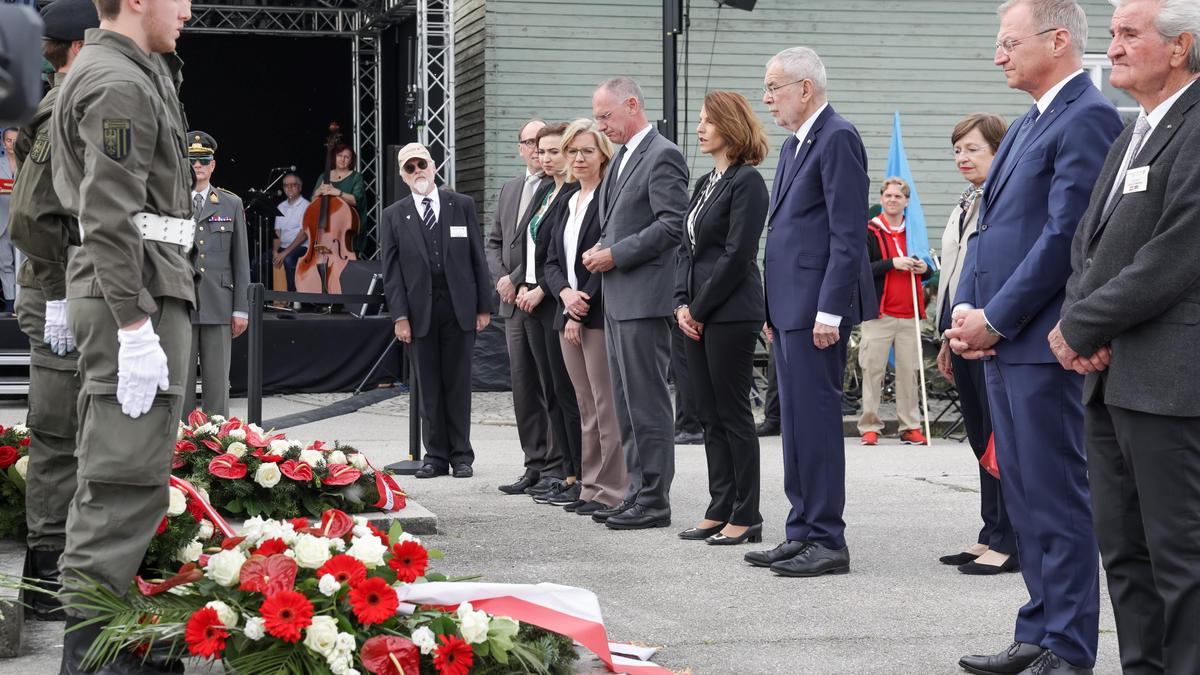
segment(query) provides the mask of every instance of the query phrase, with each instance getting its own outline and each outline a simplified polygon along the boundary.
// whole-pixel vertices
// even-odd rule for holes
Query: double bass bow
[[[340,277],[348,262],[357,259],[352,246],[353,238],[359,228],[359,216],[357,210],[337,196],[321,195],[308,206],[303,216],[303,228],[309,243],[307,252],[297,263],[295,275],[295,285],[298,292],[313,293],[342,294]],[[341,142],[340,124],[332,122],[329,127],[330,133],[326,141],[326,155],[325,174],[326,182],[333,184],[331,173],[335,166],[335,149]]]

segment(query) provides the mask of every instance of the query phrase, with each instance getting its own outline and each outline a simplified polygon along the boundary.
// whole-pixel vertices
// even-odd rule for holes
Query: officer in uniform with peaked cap
[[[238,196],[221,188],[213,187],[210,181],[216,166],[217,143],[211,135],[202,131],[188,131],[188,156],[197,180],[191,194],[195,231],[194,240],[196,251],[194,259],[196,304],[192,312],[192,339],[185,388],[184,417],[196,406],[195,388],[198,359],[203,398],[201,408],[209,414],[228,416],[229,375],[232,339],[237,337],[246,329],[248,312],[249,255],[243,203]]]
[[[30,340],[30,374],[28,395],[29,463],[26,478],[27,551],[23,577],[38,581],[51,590],[58,590],[58,563],[64,546],[68,507],[76,488],[76,409],[73,403],[78,397],[77,355],[66,317],[66,256],[68,247],[80,245],[77,219],[64,208],[54,189],[50,145],[50,120],[66,74],[83,44],[85,30],[100,26],[93,0],[57,0],[40,10],[45,24],[43,55],[56,70],[51,77],[51,88],[41,102],[30,124],[20,129],[15,149],[20,175],[12,196],[9,230],[14,244],[25,256],[16,276],[21,290],[15,306],[20,327]],[[28,593],[24,599],[29,609],[27,615],[43,620],[63,618],[58,601],[48,594]]]

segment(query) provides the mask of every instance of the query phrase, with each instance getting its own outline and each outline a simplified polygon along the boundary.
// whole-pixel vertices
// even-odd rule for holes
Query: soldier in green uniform
[[[100,25],[93,0],[57,0],[41,9],[45,25],[43,55],[53,67],[52,88],[40,103],[31,123],[20,130],[15,149],[20,175],[13,192],[9,228],[13,242],[26,256],[16,276],[21,289],[15,308],[20,325],[30,342],[30,370],[27,425],[30,429],[29,464],[26,479],[26,516],[28,532],[24,576],[54,591],[58,591],[58,561],[64,547],[67,512],[76,484],[75,436],[77,427],[75,407],[67,403],[78,398],[77,356],[66,316],[66,255],[68,246],[79,246],[79,228],[75,217],[63,207],[54,190],[50,147],[50,118],[68,69],[83,46],[84,32]],[[62,620],[59,602],[51,594],[29,593],[24,600],[29,607],[28,616],[44,620]]]
[[[197,254],[194,258],[196,291],[196,305],[192,312],[192,338],[188,373],[185,380],[185,398],[183,414],[187,415],[196,405],[195,390],[198,358],[203,397],[202,409],[209,414],[228,416],[229,376],[232,340],[246,330],[248,313],[249,254],[243,203],[237,195],[212,185],[210,181],[216,166],[215,155],[218,145],[212,136],[202,131],[188,131],[188,157],[197,181],[190,195],[196,227],[194,239]]]
[[[127,593],[148,545],[167,509],[172,453],[181,409],[191,330],[189,313],[195,299],[190,255],[194,230],[189,199],[193,178],[186,154],[186,122],[178,97],[182,64],[173,51],[183,25],[191,17],[188,0],[95,0],[102,24],[86,33],[85,42],[62,89],[53,115],[50,138],[55,190],[66,208],[79,219],[82,246],[70,252],[67,269],[68,317],[78,347],[80,379],[77,487],[69,509],[61,568],[67,624],[60,675],[85,672],[80,662],[103,626],[86,623],[87,611],[71,605],[74,591],[93,581],[120,595]],[[117,662],[105,666],[104,673],[147,672],[124,652]]]

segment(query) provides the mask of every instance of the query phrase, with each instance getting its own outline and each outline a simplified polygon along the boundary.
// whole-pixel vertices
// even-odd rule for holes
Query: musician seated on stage
[[[365,184],[361,173],[355,170],[356,155],[350,147],[344,144],[339,144],[334,148],[335,158],[335,166],[326,174],[322,174],[317,180],[317,186],[314,191],[312,199],[326,195],[340,198],[360,213],[364,199]]]
[[[297,174],[289,172],[282,178],[282,186],[286,199],[278,204],[277,209],[284,215],[276,217],[274,225],[275,237],[272,248],[272,266],[286,270],[286,290],[293,293],[296,289],[295,280],[295,272],[298,260],[305,255],[307,248],[307,236],[303,227],[303,216],[310,202],[302,196],[302,181]]]

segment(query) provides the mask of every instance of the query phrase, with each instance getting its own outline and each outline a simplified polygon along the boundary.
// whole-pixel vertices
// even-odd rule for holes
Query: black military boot
[[[83,660],[89,649],[104,627],[99,623],[94,623],[84,627],[72,630],[76,626],[82,623],[85,619],[67,615],[65,619],[65,630],[62,659],[60,667],[59,675],[88,675],[92,672],[83,668]]]
[[[58,565],[62,550],[49,550],[27,549],[23,574],[26,583],[40,586],[45,592],[22,589],[20,601],[28,608],[25,617],[45,621],[64,621],[64,614],[57,596],[61,589]]]

